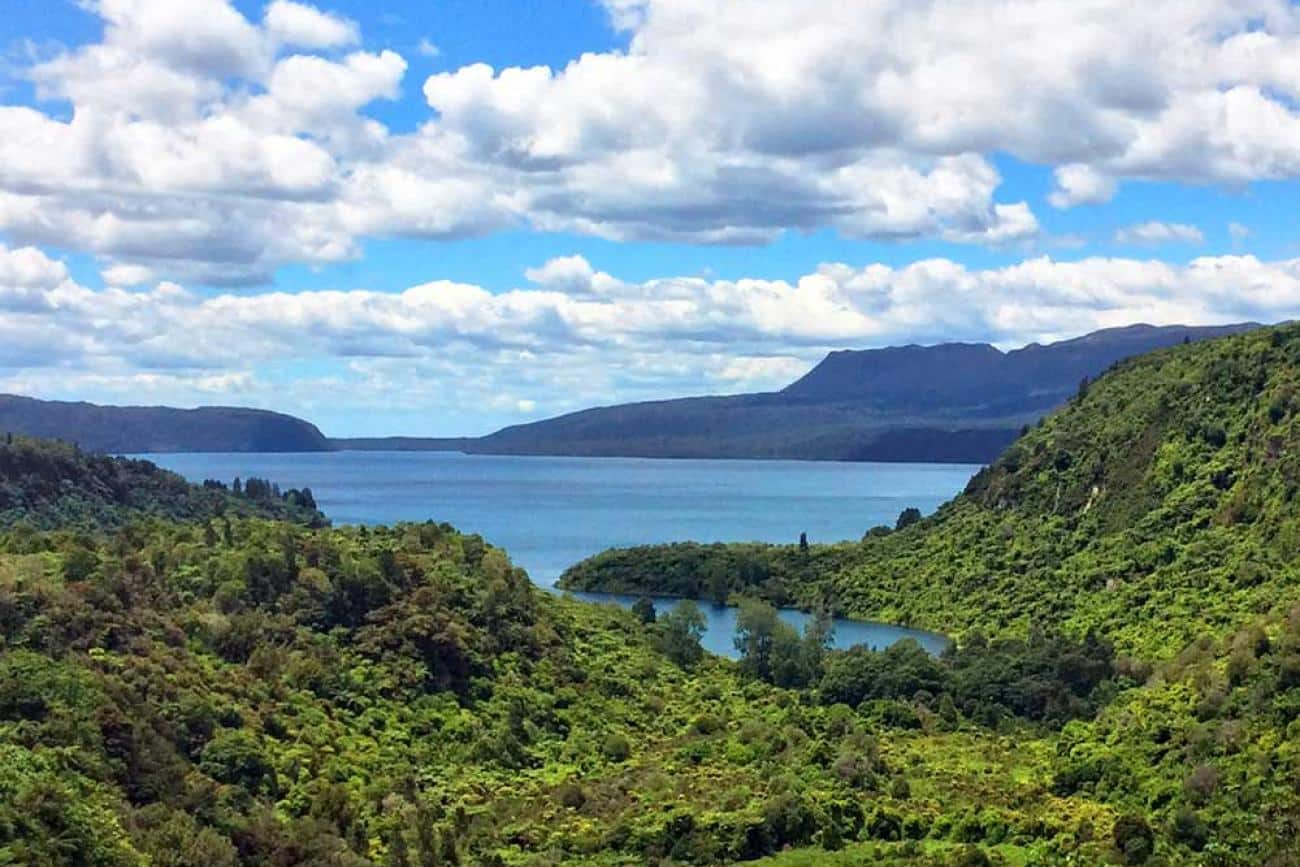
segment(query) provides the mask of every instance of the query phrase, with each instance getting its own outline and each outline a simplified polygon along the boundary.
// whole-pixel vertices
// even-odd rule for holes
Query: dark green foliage
[[[738,613],[735,646],[741,656],[740,667],[751,676],[787,688],[801,688],[809,686],[821,677],[824,657],[830,638],[830,622],[824,615],[810,622],[803,635],[780,619],[774,607],[760,600],[743,599]]]
[[[223,515],[272,517],[317,526],[325,524],[310,491],[291,491],[283,495],[270,483],[259,479],[258,495],[227,491],[222,483],[209,481],[200,486],[188,484],[181,476],[160,469],[150,462],[88,454],[69,444],[13,436],[0,445],[0,529],[21,525],[37,528],[115,529],[142,519],[208,520]]]
[[[1116,821],[1113,834],[1115,846],[1123,863],[1130,865],[1139,865],[1147,863],[1154,851],[1154,834],[1146,821],[1138,816],[1122,816]]]
[[[633,605],[631,610],[643,624],[652,624],[656,622],[657,616],[656,610],[653,601],[647,597],[641,596]]]
[[[920,521],[922,517],[920,510],[914,507],[910,507],[903,510],[898,517],[894,528],[896,531],[904,529]]]

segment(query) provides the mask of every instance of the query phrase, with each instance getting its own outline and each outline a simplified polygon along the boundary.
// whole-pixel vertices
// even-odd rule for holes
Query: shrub
[[[1154,850],[1154,835],[1147,821],[1141,816],[1123,816],[1116,820],[1113,831],[1113,838],[1115,846],[1123,863],[1129,865],[1144,865],[1150,858]]]
[[[623,734],[615,733],[607,736],[602,745],[602,753],[608,760],[621,763],[629,758],[631,753],[631,744]]]

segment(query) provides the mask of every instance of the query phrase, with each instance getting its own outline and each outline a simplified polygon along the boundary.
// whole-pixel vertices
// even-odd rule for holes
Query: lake
[[[293,454],[164,454],[143,456],[194,481],[254,476],[268,477],[285,488],[310,486],[322,510],[337,524],[384,524],[402,521],[442,520],[503,548],[540,585],[549,589],[567,566],[608,548],[677,541],[756,541],[793,544],[804,531],[812,543],[858,539],[870,526],[892,524],[903,509],[913,505],[927,514],[961,490],[978,467],[970,465],[780,461],[494,456],[439,452],[342,452]],[[836,646],[866,643],[878,647],[911,635],[932,651],[943,648],[942,636],[864,621],[836,620]],[[734,610],[702,603],[710,627],[703,644],[712,651],[733,656]],[[806,614],[785,610],[784,618],[799,626]],[[599,595],[626,605],[631,599]]]

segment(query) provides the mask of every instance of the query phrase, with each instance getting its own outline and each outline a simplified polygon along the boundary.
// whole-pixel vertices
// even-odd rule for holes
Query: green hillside
[[[147,461],[91,454],[67,443],[9,435],[0,440],[0,529],[17,525],[37,529],[55,528],[85,530],[114,529],[147,517],[181,520],[207,520],[245,516],[259,516],[315,525],[325,523],[310,491],[283,491],[267,480],[251,479],[236,492],[223,482],[209,481],[202,486],[189,484],[182,476],[162,469]]]
[[[714,864],[757,859],[791,849],[877,851],[874,863],[950,865],[991,851],[997,862],[1109,853],[1118,809],[1080,795],[1054,795],[1050,732],[1115,686],[1104,647],[1086,691],[1062,684],[1053,675],[1062,646],[1049,644],[1005,654],[982,649],[947,668],[911,644],[885,654],[818,656],[807,688],[782,690],[745,666],[688,652],[670,623],[646,627],[629,612],[577,603],[540,592],[497,550],[440,524],[322,530],[253,519],[232,522],[230,535],[212,540],[198,523],[151,522],[101,539],[63,532],[0,534],[0,864],[220,867],[227,865],[389,865]],[[961,713],[956,705],[993,692],[1027,701],[1021,717]],[[862,680],[883,663],[891,674],[884,682]],[[1044,689],[1064,702],[1034,704]],[[1075,839],[1083,821],[1096,837]]]
[[[0,865],[304,865],[706,865],[751,862],[777,867],[1011,867],[1083,865],[1300,866],[1300,596],[1295,579],[1299,327],[1284,327],[1161,352],[1119,366],[1014,445],[941,512],[837,546],[675,546],[608,553],[572,570],[569,583],[726,597],[740,592],[939,628],[960,639],[941,659],[908,641],[885,650],[827,651],[820,621],[800,636],[757,599],[740,598],[737,663],[703,655],[689,607],[660,619],[543,594],[499,550],[441,524],[332,529],[254,517],[217,521],[173,507],[149,517],[158,472],[122,463],[62,479],[0,466],[48,531],[23,521],[0,533]],[[87,501],[127,504],[109,520],[72,533]],[[139,470],[141,478],[108,498],[99,480]],[[59,447],[31,444],[44,462],[61,467]],[[223,501],[249,498],[244,490],[198,489]]]
[[[1079,636],[1092,629],[1149,658],[1168,657],[1202,634],[1219,635],[1264,613],[1284,611],[1300,596],[1300,501],[1300,327],[1284,326],[1166,350],[1121,363],[1012,445],[996,462],[973,479],[966,492],[925,520],[899,530],[869,532],[861,542],[801,551],[796,547],[721,546],[704,551],[680,546],[610,552],[571,570],[562,583],[575,588],[707,595],[748,590],[782,601],[829,605],[841,612],[955,633],[1026,634],[1033,627],[1061,627]]]

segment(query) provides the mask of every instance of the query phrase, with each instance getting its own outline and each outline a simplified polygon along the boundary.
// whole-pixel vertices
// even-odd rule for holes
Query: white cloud
[[[1049,202],[1054,207],[1063,209],[1085,204],[1102,204],[1110,201],[1116,190],[1116,182],[1090,166],[1081,164],[1068,164],[1057,168],[1054,174],[1057,187],[1049,194]]]
[[[356,22],[320,10],[312,6],[287,0],[275,0],[266,9],[264,24],[269,34],[283,44],[307,48],[326,48],[357,43],[361,37]]]
[[[1196,226],[1187,224],[1150,221],[1118,229],[1114,239],[1119,243],[1126,244],[1155,245],[1168,243],[1199,244],[1204,242],[1203,232]]]
[[[1229,235],[1235,243],[1240,243],[1250,237],[1252,233],[1250,228],[1243,224],[1236,222],[1229,222],[1228,227]]]
[[[439,46],[426,37],[421,39],[417,46],[417,51],[423,56],[429,58],[437,58],[441,53]]]
[[[519,226],[611,238],[718,243],[765,243],[788,231],[834,230],[849,239],[932,239],[1001,246],[1040,235],[1032,203],[1007,195],[993,159],[1004,155],[1054,171],[1048,202],[1058,208],[1105,203],[1131,178],[1232,185],[1300,175],[1300,7],[1282,0],[1088,0],[1024,0],[1011,12],[1002,0],[860,0],[809,7],[805,0],[605,0],[627,48],[585,54],[560,68],[466,66],[427,77],[421,91],[430,111],[417,130],[396,132],[371,116],[375,101],[400,99],[407,61],[392,50],[366,50],[356,24],[322,7],[275,0],[255,23],[226,0],[85,0],[105,20],[104,38],[39,63],[27,71],[41,98],[40,109],[0,105],[0,230],[14,244],[56,244],[178,279],[244,284],[264,281],[282,263],[331,263],[358,255],[366,237],[456,238]]]
[[[154,281],[156,277],[151,269],[140,265],[119,264],[107,267],[101,271],[101,276],[105,283],[111,286],[128,288],[142,285]]]
[[[943,258],[903,266],[826,264],[792,282],[759,278],[731,280],[672,277],[633,283],[598,271],[579,257],[558,258],[530,272],[531,286],[497,294],[470,284],[434,280],[394,294],[362,290],[209,295],[161,282],[149,290],[89,289],[72,281],[58,263],[36,250],[4,250],[0,263],[0,390],[105,400],[133,399],[138,393],[175,403],[197,403],[221,392],[223,402],[263,404],[306,414],[362,418],[397,406],[443,418],[455,411],[470,430],[524,415],[550,414],[593,404],[696,393],[768,390],[785,384],[832,349],[947,340],[991,340],[1005,346],[1064,338],[1094,329],[1142,322],[1201,324],[1300,318],[1300,260],[1263,262],[1251,256],[1201,257],[1179,266],[1153,260],[1090,257],[1068,262],[1038,256],[1001,268],[973,269]]]
[[[68,270],[63,263],[48,257],[40,250],[30,247],[10,249],[0,244],[0,287],[27,289],[52,289],[68,279]]]

